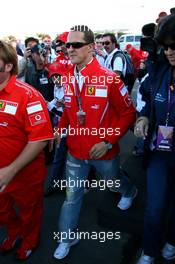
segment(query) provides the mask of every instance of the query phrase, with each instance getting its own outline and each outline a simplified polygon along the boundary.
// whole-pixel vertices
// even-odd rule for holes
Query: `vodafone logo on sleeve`
[[[29,118],[31,126],[34,126],[42,123],[47,122],[47,120],[41,104],[40,101],[36,101],[36,102],[31,103],[27,105],[27,111]]]
[[[29,119],[32,127],[33,126],[38,125],[39,124],[44,123],[48,120],[46,120],[46,116],[45,116],[44,112],[41,112],[37,113],[29,115]]]

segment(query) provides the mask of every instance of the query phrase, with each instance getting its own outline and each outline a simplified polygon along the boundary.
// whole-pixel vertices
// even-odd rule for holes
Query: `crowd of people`
[[[10,41],[0,41],[0,151],[1,155],[0,164],[0,226],[6,227],[7,235],[0,245],[0,252],[7,252],[14,248],[16,242],[20,240],[16,253],[16,259],[26,260],[38,246],[43,214],[44,185],[46,174],[46,164],[49,164],[48,180],[49,184],[44,196],[50,195],[57,190],[54,185],[64,179],[67,183],[74,182],[74,186],[67,184],[66,189],[66,197],[60,212],[58,228],[60,234],[65,233],[76,232],[84,194],[88,191],[91,182],[98,173],[105,182],[112,183],[110,190],[121,193],[121,198],[117,205],[119,209],[124,211],[130,208],[138,192],[134,183],[125,175],[121,174],[119,141],[129,129],[138,137],[133,153],[136,157],[143,154],[145,167],[147,171],[147,200],[144,219],[143,252],[136,264],[153,264],[156,257],[162,254],[166,260],[175,258],[175,192],[174,165],[175,137],[174,133],[175,121],[175,114],[173,105],[175,101],[175,18],[174,9],[170,9],[172,14],[168,15],[164,12],[160,13],[156,23],[145,24],[142,28],[141,46],[139,51],[129,43],[122,52],[114,34],[110,33],[94,35],[91,29],[83,25],[77,25],[71,28],[69,32],[61,33],[53,42],[49,35],[44,35],[41,41],[34,37],[30,37],[25,40],[25,51],[20,47],[14,39]],[[59,244],[54,253],[55,259],[62,259],[67,256],[71,247],[80,241],[78,236],[74,239],[67,235]],[[136,110],[130,97],[135,82],[139,83],[137,95],[137,105]],[[163,244],[166,236],[167,242]],[[167,224],[167,215],[169,220]]]

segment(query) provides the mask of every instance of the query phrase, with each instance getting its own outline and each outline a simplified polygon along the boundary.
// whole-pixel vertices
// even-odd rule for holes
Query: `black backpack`
[[[121,78],[121,79],[124,83],[124,84],[128,86],[129,85],[133,85],[135,81],[135,71],[133,63],[130,56],[129,55],[129,54],[124,52],[120,50],[116,51],[113,55],[113,56],[111,60],[111,67],[113,70],[114,64],[114,62],[117,57],[120,57],[122,60],[124,66],[126,62],[126,72],[125,77],[122,73]]]

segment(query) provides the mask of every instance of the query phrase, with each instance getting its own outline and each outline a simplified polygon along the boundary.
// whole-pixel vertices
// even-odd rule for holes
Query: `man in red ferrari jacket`
[[[69,33],[66,45],[70,59],[73,65],[70,70],[62,80],[64,85],[65,97],[65,109],[58,127],[57,136],[58,143],[66,128],[68,135],[67,137],[68,153],[66,168],[66,174],[67,186],[66,199],[62,207],[59,223],[59,238],[60,242],[54,254],[55,258],[60,259],[64,258],[69,252],[71,246],[77,243],[78,239],[73,234],[77,234],[76,230],[83,198],[84,190],[84,186],[82,183],[86,181],[91,165],[101,174],[106,183],[116,177],[119,164],[119,140],[133,124],[135,121],[135,112],[126,88],[119,78],[116,74],[102,67],[92,55],[94,44],[94,36],[92,31],[86,26],[75,26]],[[120,190],[122,194],[122,199],[125,199],[126,204],[124,209],[131,205],[137,191],[135,187],[128,179],[120,179]]]
[[[43,98],[39,92],[27,84],[21,82],[16,79],[16,75],[18,71],[17,66],[17,57],[16,52],[10,44],[0,41],[0,227],[5,227],[7,232],[6,237],[0,245],[0,252],[6,252],[12,250],[16,243],[17,239],[21,238],[21,242],[18,246],[16,253],[16,257],[21,260],[26,260],[31,254],[34,249],[38,246],[39,242],[43,211],[43,207],[44,181],[46,173],[45,163],[43,149],[47,144],[48,140],[53,139],[53,134],[48,113],[46,104]]]

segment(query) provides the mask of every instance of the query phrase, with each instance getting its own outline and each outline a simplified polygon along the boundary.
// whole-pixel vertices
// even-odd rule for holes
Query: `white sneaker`
[[[70,250],[71,246],[72,246],[78,243],[79,241],[79,239],[75,239],[71,242],[66,243],[64,242],[60,242],[59,246],[57,248],[54,253],[54,257],[57,259],[61,259],[65,258],[68,254]]]
[[[166,243],[163,249],[162,250],[162,256],[167,260],[171,260],[175,258],[175,246],[170,245],[172,244]]]
[[[154,264],[154,258],[147,255],[144,255],[142,252],[142,255],[139,259],[137,263],[138,264]]]
[[[137,188],[135,194],[131,197],[126,197],[122,196],[117,206],[118,208],[122,210],[126,210],[130,208],[134,199],[137,195],[138,191],[137,190]]]

